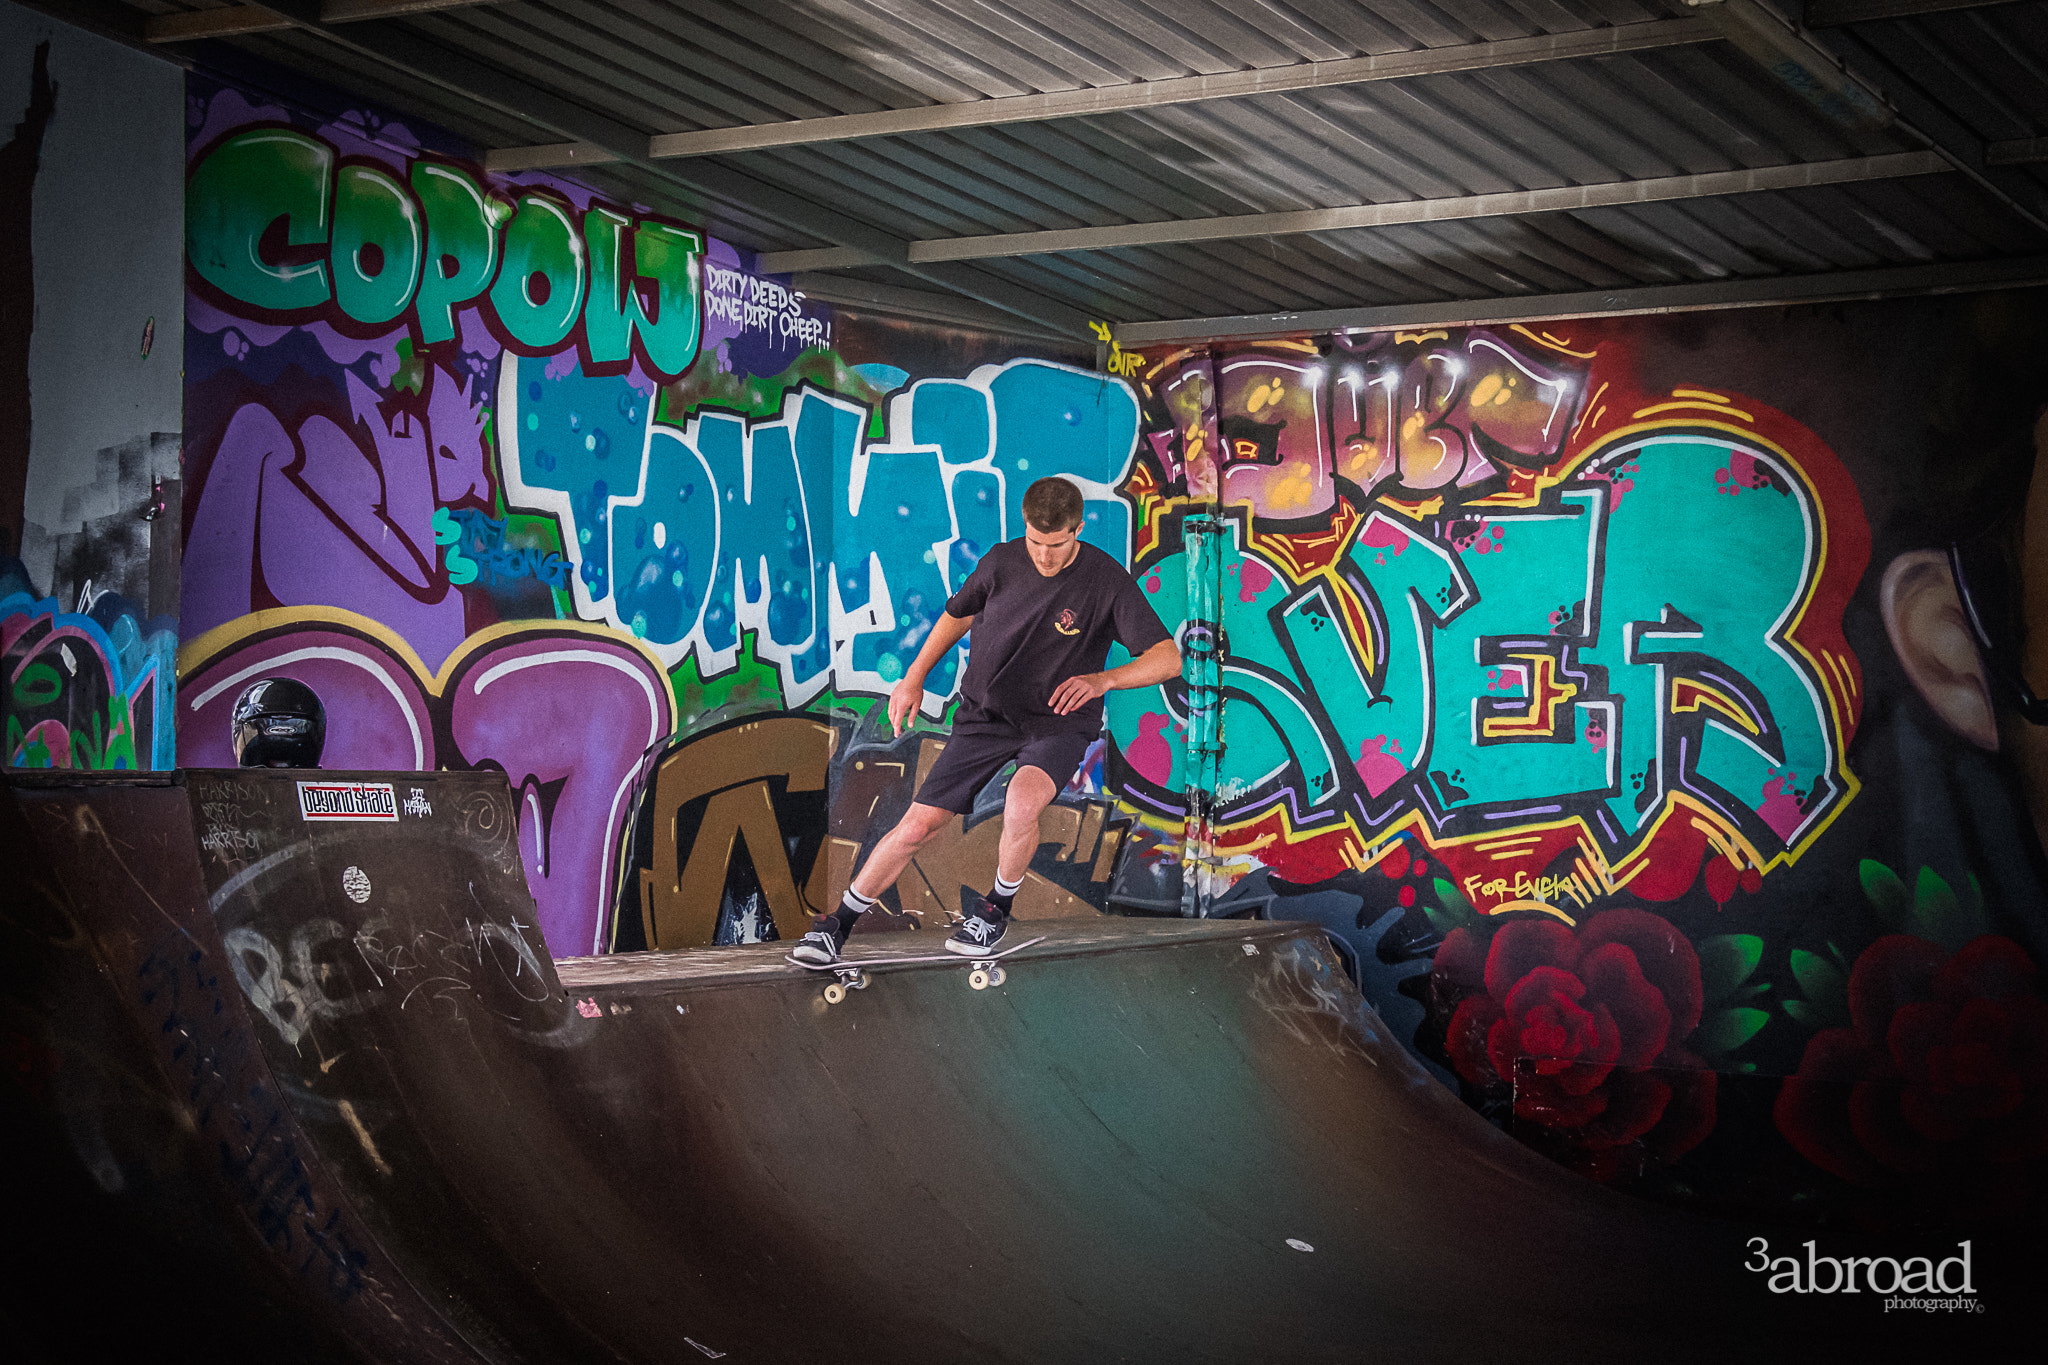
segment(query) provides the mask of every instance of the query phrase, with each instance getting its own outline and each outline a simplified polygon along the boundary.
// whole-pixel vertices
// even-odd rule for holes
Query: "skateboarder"
[[[971,806],[981,788],[1013,759],[1019,764],[1008,785],[996,878],[989,893],[944,944],[965,956],[987,952],[1001,939],[1038,838],[1039,815],[1071,778],[1102,725],[1102,697],[1107,691],[1155,685],[1179,674],[1182,662],[1171,637],[1130,575],[1115,559],[1078,539],[1084,504],[1078,486],[1063,478],[1043,478],[1030,485],[1023,501],[1024,536],[992,547],[947,605],[909,670],[891,692],[887,713],[898,736],[920,706],[928,674],[962,636],[974,631],[953,733],[905,815],[878,843],[834,912],[820,916],[791,952],[792,958],[817,965],[836,961],[855,920],[897,879],[918,848]],[[1115,669],[1102,671],[1112,639],[1123,644],[1133,658]]]

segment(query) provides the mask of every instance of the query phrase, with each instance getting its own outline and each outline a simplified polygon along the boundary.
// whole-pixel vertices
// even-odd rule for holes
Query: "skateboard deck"
[[[990,952],[965,954],[943,951],[939,953],[875,958],[845,959],[829,964],[807,963],[786,955],[784,961],[803,970],[833,973],[839,979],[825,987],[824,998],[829,1005],[844,1000],[847,989],[864,990],[870,984],[865,969],[873,966],[931,962],[961,963],[970,966],[969,984],[976,991],[1003,984],[1007,974],[999,964],[1000,958],[1043,941],[1045,936],[1037,936]]]

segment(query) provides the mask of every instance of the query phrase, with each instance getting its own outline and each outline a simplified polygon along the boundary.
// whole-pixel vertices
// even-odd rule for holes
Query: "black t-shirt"
[[[1056,576],[1043,576],[1033,564],[1024,539],[997,543],[981,560],[945,610],[956,618],[974,617],[959,722],[999,721],[1033,733],[1072,731],[1096,733],[1102,725],[1102,702],[1098,699],[1061,717],[1047,703],[1058,685],[1072,676],[1102,671],[1112,640],[1122,643],[1134,658],[1171,636],[1129,573],[1113,557],[1083,542],[1074,560]]]

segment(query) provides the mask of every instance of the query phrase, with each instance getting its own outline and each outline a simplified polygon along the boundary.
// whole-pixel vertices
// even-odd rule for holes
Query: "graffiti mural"
[[[2017,596],[2038,558],[2018,551],[2041,499],[2032,430],[2048,392],[2048,344],[2038,295],[1847,310],[1326,335],[1148,351],[1132,376],[1143,410],[1140,457],[1120,490],[1133,501],[1133,571],[1182,617],[1185,681],[1108,699],[1109,783],[1153,838],[1149,897],[1131,859],[1110,903],[1197,913],[1315,920],[1328,928],[1369,999],[1442,1081],[1532,1146],[1596,1179],[1725,1209],[1804,1201],[1876,1222],[2009,1215],[1999,1197],[2030,1207],[2048,1152],[2018,1134],[2045,1101],[2019,1035],[2047,1016],[2036,967],[2048,945],[2038,832],[2048,750],[2009,699],[2048,680]],[[1969,1018],[1989,1027],[1981,1081],[1947,1069]],[[1876,354],[1888,335],[1920,344],[1851,379],[1834,357]]]
[[[1482,909],[1582,909],[1624,887],[1655,901],[1683,893],[1711,857],[1736,881],[1794,860],[1857,789],[1844,757],[1859,711],[1858,663],[1840,636],[1840,613],[1867,561],[1867,536],[1854,489],[1826,449],[1784,415],[1699,390],[1654,394],[1588,388],[1585,361],[1519,337],[1476,331],[1457,339],[1440,332],[1319,355],[1277,348],[1217,356],[1222,502],[1217,564],[1226,765],[1219,784],[1221,881],[1236,849],[1285,848],[1284,865],[1305,881],[1367,866],[1410,832],[1450,868],[1461,895]],[[1178,805],[1180,787],[1165,735],[1186,725],[1171,689],[1113,699],[1111,730],[1127,757],[1128,783],[1163,811]],[[1141,579],[1185,580],[1189,551],[1162,502],[1156,543],[1135,559]],[[1759,547],[1734,564],[1702,573],[1731,544]]]
[[[102,594],[86,612],[63,612],[54,600],[17,592],[0,598],[0,675],[6,690],[0,709],[5,718],[5,763],[11,767],[107,770],[167,769],[175,764],[175,743],[171,712],[177,636],[166,618],[140,623],[133,604],[113,593]]]
[[[1018,913],[1249,915],[1317,921],[1390,1028],[1477,1111],[1588,1177],[1720,1207],[1810,1200],[1846,1216],[2045,1188],[2031,1022],[2040,1019],[2048,753],[2013,698],[2048,695],[2048,663],[2026,626],[2034,423],[2048,394],[2042,299],[2025,293],[1823,309],[1325,334],[1142,350],[1042,347],[833,311],[698,228],[545,174],[491,175],[454,139],[359,110],[312,113],[195,78],[190,116],[184,588],[176,711],[182,763],[223,763],[232,692],[266,671],[303,677],[327,698],[335,766],[504,769],[544,933],[557,955],[789,938],[832,902],[946,743],[961,654],[941,663],[911,730],[891,736],[877,708],[981,555],[1018,531],[1022,490],[1046,473],[1082,486],[1086,539],[1127,562],[1187,660],[1181,681],[1108,697],[1105,734],[1047,816]],[[860,932],[944,925],[993,874],[1002,777],[890,887]],[[141,697],[145,662],[102,621],[108,644],[34,718],[45,749],[106,756],[113,697]],[[8,650],[45,651],[61,614],[10,599]],[[1983,1070],[1941,1071],[1964,1045],[1983,1048]]]
[[[1841,638],[1841,610],[1869,558],[1862,508],[1834,456],[1781,413],[1690,388],[1659,395],[1588,386],[1585,359],[1521,337],[1476,332],[1395,337],[1323,356],[1286,347],[1199,357],[1217,370],[1223,525],[1216,533],[1225,746],[1213,895],[1256,862],[1310,881],[1366,866],[1409,832],[1445,863],[1461,895],[1479,908],[1578,912],[1625,886],[1654,901],[1682,894],[1711,859],[1724,891],[1795,859],[1858,787],[1844,760],[1861,701],[1858,663]],[[1127,787],[1171,813],[1183,787],[1166,734],[1187,726],[1178,689],[1112,699],[1110,730],[1126,756]],[[1185,581],[1191,554],[1164,499],[1155,499],[1157,538],[1135,561],[1141,580]],[[1729,543],[1758,548],[1709,578],[1697,570]],[[1159,365],[1159,390],[1186,386],[1186,355]],[[1176,421],[1174,441],[1204,431]]]
[[[291,428],[260,398],[238,407],[213,454],[187,543],[184,618],[192,634],[274,605],[351,607],[392,625],[437,665],[467,634],[465,601],[436,559],[436,517],[444,507],[488,496],[478,413],[457,379],[436,365],[417,389],[385,396],[348,370],[342,379],[351,408],[345,420],[315,411]]]
[[[271,672],[300,677],[327,701],[329,766],[399,769],[499,766],[518,792],[523,853],[550,947],[567,956],[637,941],[667,944],[787,937],[832,883],[827,871],[869,835],[867,815],[825,832],[826,811],[865,762],[840,743],[912,659],[946,599],[994,542],[1018,534],[1022,489],[1044,473],[1067,473],[1089,493],[1087,538],[1123,558],[1131,545],[1129,503],[1120,493],[1139,437],[1139,405],[1128,384],[1055,357],[978,352],[962,370],[919,378],[894,363],[843,356],[833,315],[716,238],[549,176],[490,176],[446,137],[365,112],[313,113],[195,80],[187,172],[188,404],[178,756],[187,766],[228,762],[226,711],[240,685]],[[1033,889],[1032,901],[1095,912],[1113,859],[1094,859],[1108,807],[1098,752],[1072,798],[1091,801],[1088,898]],[[678,757],[700,740],[726,756],[706,771],[751,770],[737,786],[697,791]],[[943,668],[912,746],[942,744],[958,658]],[[712,733],[738,716],[779,741],[742,762]],[[657,855],[631,836],[646,808],[689,836]],[[986,854],[998,822],[949,840],[949,876]],[[803,834],[777,858],[780,828]]]
[[[700,233],[594,201],[578,205],[551,187],[486,188],[470,170],[419,155],[394,165],[389,137],[330,137],[273,124],[234,127],[193,154],[187,185],[187,257],[199,290],[243,316],[286,322],[324,321],[345,331],[402,326],[426,348],[457,340],[456,310],[468,306],[498,342],[521,353],[547,355],[573,344],[585,372],[622,371],[635,362],[659,377],[676,378],[695,360],[700,336]]]

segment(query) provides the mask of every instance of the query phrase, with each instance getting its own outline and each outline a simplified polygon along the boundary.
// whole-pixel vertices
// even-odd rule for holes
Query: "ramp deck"
[[[1749,1233],[1621,1198],[1555,1167],[1490,1127],[1414,1063],[1353,988],[1319,929],[1287,923],[1110,920],[1045,923],[1046,941],[1010,956],[1005,985],[970,991],[961,962],[894,966],[834,1007],[776,945],[553,962],[532,925],[511,795],[493,774],[319,774],[323,781],[421,789],[410,815],[309,821],[293,774],[192,772],[175,785],[17,785],[8,837],[72,938],[43,952],[50,1000],[39,1027],[57,1037],[66,1000],[94,999],[155,1071],[143,1087],[222,1160],[183,1174],[244,1236],[240,1267],[370,1359],[400,1361],[1117,1361],[1590,1360],[1640,1351],[1705,1360],[1776,1339],[1784,1309],[1744,1267]],[[879,935],[851,957],[900,954],[906,938]],[[1804,1302],[1801,1326],[1848,1321],[1833,1307]],[[162,1142],[156,1130],[115,1128],[115,1145]]]

